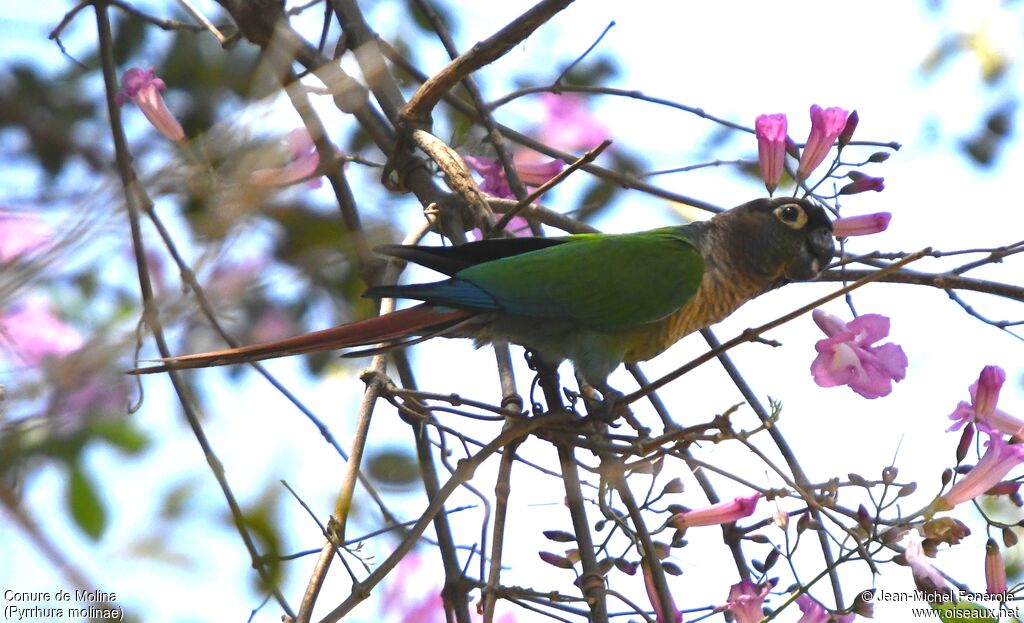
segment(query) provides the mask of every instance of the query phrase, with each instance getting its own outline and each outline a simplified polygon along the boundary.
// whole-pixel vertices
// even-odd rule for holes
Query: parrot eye
[[[786,225],[793,229],[801,229],[806,225],[808,218],[806,213],[800,205],[795,204],[787,204],[780,206],[774,210],[775,216]]]

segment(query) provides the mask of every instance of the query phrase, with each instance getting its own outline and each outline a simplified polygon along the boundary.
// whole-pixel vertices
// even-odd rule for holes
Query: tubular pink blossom
[[[984,367],[979,377],[977,388],[973,402],[974,410],[983,418],[990,416],[997,405],[1000,391],[1006,377],[1004,369],[990,365]]]
[[[483,181],[479,188],[484,192],[496,197],[513,199],[515,197],[511,190],[502,165],[497,159],[473,156],[462,156],[469,166],[482,176]],[[525,185],[532,186],[539,186],[545,183],[561,172],[565,165],[561,160],[552,160],[544,162],[538,162],[517,157],[513,158],[516,171]]]
[[[795,601],[803,615],[796,623],[828,623],[829,619],[829,613],[822,605],[805,593],[798,596]]]
[[[797,171],[797,181],[803,181],[818,167],[828,154],[837,138],[845,128],[849,113],[844,109],[837,107],[832,107],[823,110],[819,105],[812,105],[810,111],[812,127],[801,156]]]
[[[737,497],[732,501],[719,503],[700,509],[687,511],[675,514],[669,521],[678,529],[683,529],[693,527],[715,525],[732,522],[751,515],[754,511],[760,496],[760,492],[744,497]]]
[[[1012,436],[1024,437],[1024,421],[998,408],[997,404],[1000,390],[1005,378],[1005,373],[1000,367],[991,365],[983,369],[977,381],[969,387],[971,403],[961,401],[949,418],[955,422],[946,430],[951,431],[959,429],[972,420],[985,429]]]
[[[783,114],[762,114],[755,119],[755,133],[758,143],[758,156],[761,175],[769,194],[772,194],[777,187],[782,175],[786,152],[787,126],[787,117]]]
[[[768,593],[774,586],[777,580],[773,579],[763,584],[758,585],[753,583],[748,578],[731,587],[726,607],[735,617],[736,623],[758,623],[764,618],[763,607],[764,600]]]
[[[863,397],[872,399],[888,395],[892,390],[893,381],[899,382],[905,377],[908,359],[900,346],[890,343],[879,346],[872,345],[889,334],[889,318],[878,314],[865,314],[848,323],[817,308],[811,313],[814,321],[828,337],[817,342],[815,346],[818,354],[811,366],[811,373],[816,383],[822,387],[832,387],[846,385]]]
[[[986,547],[985,564],[986,592],[990,594],[1004,594],[1007,590],[1007,582],[1005,565],[998,545],[995,540],[990,538],[987,542]]]
[[[282,167],[255,170],[250,173],[250,183],[259,186],[286,186],[307,180],[312,187],[319,187],[321,182],[319,177],[312,177],[317,173],[320,163],[319,155],[312,139],[305,128],[298,128],[291,131],[285,136],[284,140],[290,152],[290,161]]]
[[[549,181],[561,172],[565,166],[565,163],[559,160],[552,160],[545,162],[541,162],[523,161],[519,159],[514,159],[516,170],[524,184],[528,186],[540,186]]]
[[[886,230],[892,217],[891,213],[885,212],[840,218],[833,222],[833,236],[838,238],[876,234]]]
[[[147,71],[137,68],[131,68],[124,73],[122,79],[122,89],[116,96],[116,103],[120,106],[128,99],[133,100],[154,127],[165,136],[174,142],[183,142],[185,138],[183,128],[167,107],[159,91],[166,88],[165,83],[157,77],[153,68]]]
[[[668,613],[664,612],[659,596],[655,587],[649,565],[646,559],[641,559],[641,567],[646,590],[655,614],[655,619],[657,623],[680,623],[682,620],[682,614],[677,608],[671,595],[667,595],[672,611]]]
[[[952,488],[938,500],[937,510],[947,510],[981,495],[1000,482],[1015,467],[1024,461],[1024,444],[1008,444],[999,433],[989,431],[989,436],[986,452],[979,461],[970,471],[954,484]]]

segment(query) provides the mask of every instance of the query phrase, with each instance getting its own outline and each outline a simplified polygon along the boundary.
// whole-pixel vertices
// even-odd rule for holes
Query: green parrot
[[[418,305],[374,318],[269,343],[164,359],[160,365],[132,370],[141,373],[230,364],[310,352],[381,344],[364,353],[405,346],[436,336],[473,338],[478,346],[500,339],[525,346],[550,363],[570,360],[584,380],[607,396],[607,378],[618,365],[651,359],[688,334],[722,320],[747,301],[786,282],[815,279],[835,255],[831,223],[821,206],[796,198],[759,198],[719,214],[707,221],[628,234],[584,234],[547,238],[501,238],[445,247],[385,246],[378,251],[446,274],[450,278],[432,283],[370,287],[364,296],[405,298],[423,301]]]

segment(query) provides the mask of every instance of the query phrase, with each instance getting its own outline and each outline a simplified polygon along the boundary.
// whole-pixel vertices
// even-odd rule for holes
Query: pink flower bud
[[[990,538],[987,542],[986,547],[985,563],[986,591],[990,594],[1001,594],[1007,592],[1007,585],[1006,570],[999,547],[995,540]]]
[[[839,195],[847,195],[856,194],[869,191],[881,192],[884,188],[884,178],[867,176],[862,174],[854,178],[854,171],[848,175],[855,180],[839,189]]]
[[[856,109],[849,114],[844,127],[838,138],[838,142],[841,147],[847,145],[851,140],[859,121],[859,116]]]
[[[758,142],[758,155],[761,174],[770,195],[777,187],[782,174],[785,159],[786,147],[787,117],[783,114],[764,114],[757,117],[755,121],[755,132]]]
[[[833,233],[836,238],[841,238],[875,234],[886,230],[892,217],[891,213],[885,212],[871,214],[840,218],[833,222]]]

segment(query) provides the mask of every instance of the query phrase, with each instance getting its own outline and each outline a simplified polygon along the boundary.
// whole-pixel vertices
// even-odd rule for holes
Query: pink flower
[[[832,107],[823,110],[817,105],[811,105],[810,112],[812,127],[801,156],[797,171],[797,181],[804,181],[821,163],[827,155],[836,139],[842,132],[846,125],[848,117],[848,112],[842,108]]]
[[[724,609],[731,611],[737,623],[758,623],[764,618],[763,607],[764,600],[768,593],[775,585],[777,579],[770,580],[764,584],[756,585],[747,578],[731,587],[727,603]]]
[[[435,572],[429,569],[424,569],[424,559],[416,553],[410,553],[400,561],[388,582],[384,584],[380,610],[375,620],[402,623],[445,623],[447,619],[440,588],[436,585],[437,576]],[[497,623],[515,623],[515,618],[511,613],[507,612],[494,618]]]
[[[770,195],[777,187],[782,175],[786,152],[787,117],[783,114],[762,114],[755,119],[755,133],[758,143],[758,155],[761,174]]]
[[[555,148],[567,151],[590,150],[606,140],[610,134],[607,128],[596,120],[588,108],[585,100],[578,95],[566,93],[558,94],[548,92],[539,95],[547,114],[537,131],[542,141]]]
[[[683,529],[691,527],[715,525],[732,522],[751,515],[754,511],[760,496],[760,492],[744,497],[736,497],[733,501],[714,504],[705,508],[677,513],[669,521],[678,529]]]
[[[998,545],[995,540],[990,538],[987,542],[986,547],[985,564],[986,592],[990,594],[1001,594],[1007,592],[1007,582],[1005,565]]]
[[[796,623],[828,623],[829,619],[829,612],[820,604],[805,593],[798,596],[795,601],[803,615]]]
[[[847,195],[856,194],[869,191],[881,192],[884,188],[884,178],[865,175],[855,171],[851,171],[848,175],[853,181],[840,189],[838,195]]]
[[[889,334],[890,319],[878,314],[865,314],[848,323],[817,308],[812,314],[814,321],[828,337],[817,342],[815,346],[818,355],[810,367],[815,383],[822,387],[846,385],[861,396],[871,399],[888,395],[892,390],[892,381],[901,381],[905,376],[908,360],[901,346],[889,343],[879,346],[871,345]]]
[[[38,249],[46,244],[53,236],[53,232],[44,221],[34,214],[22,214],[7,212],[0,212],[0,262],[8,262],[23,254]]]
[[[906,544],[904,552],[904,557],[911,570],[915,584],[919,590],[930,593],[944,593],[950,590],[947,582],[940,572],[928,561],[923,549],[920,533],[915,529],[909,531],[905,538]]]
[[[485,157],[463,156],[468,165],[483,177],[483,182],[480,187],[482,191],[495,197],[512,199],[516,198],[510,188],[503,166],[499,160]],[[538,186],[542,185],[560,173],[565,166],[563,162],[558,160],[551,160],[547,162],[534,162],[523,159],[517,155],[513,160],[518,174],[523,183],[528,186]]]
[[[680,623],[682,620],[682,614],[677,608],[670,594],[668,595],[671,609],[671,613],[665,613],[655,587],[650,569],[646,559],[641,559],[641,567],[646,589],[655,614],[657,623]]]
[[[305,128],[298,128],[291,131],[286,135],[284,140],[290,152],[290,161],[282,167],[256,170],[251,172],[249,181],[253,184],[260,186],[288,186],[308,179],[309,186],[316,188],[320,187],[321,181],[319,176],[313,177],[319,169],[320,161],[314,142]]]
[[[988,431],[989,435],[986,452],[972,469],[953,485],[949,491],[938,500],[937,510],[947,510],[981,495],[998,483],[1015,467],[1024,461],[1024,444],[1008,444],[999,433]]]
[[[123,88],[116,96],[116,102],[120,107],[128,99],[134,101],[153,126],[165,136],[174,142],[183,142],[185,138],[183,128],[167,107],[159,91],[165,89],[166,85],[161,79],[157,78],[154,70],[144,71],[138,68],[131,68],[124,73],[122,79]]]
[[[382,615],[398,614],[400,623],[445,623],[445,611],[440,591],[435,585],[424,592],[421,588],[431,586],[432,582],[424,581],[433,574],[424,568],[424,559],[416,554],[410,554],[399,563],[392,580],[385,585],[381,611]]]
[[[949,417],[955,423],[947,430],[951,431],[959,429],[972,419],[985,429],[1007,435],[1024,437],[1024,421],[998,408],[997,405],[1000,389],[1005,380],[1005,372],[998,366],[989,365],[983,369],[977,381],[969,387],[971,403],[961,401],[953,413]]]
[[[7,351],[26,365],[31,366],[39,365],[49,358],[62,356],[77,350],[83,346],[84,340],[76,330],[56,317],[50,309],[49,305],[39,298],[32,298],[0,314],[0,340]]]
[[[882,232],[886,230],[891,219],[891,213],[885,212],[840,218],[833,222],[833,233],[835,238],[842,238],[854,236],[869,235]]]

